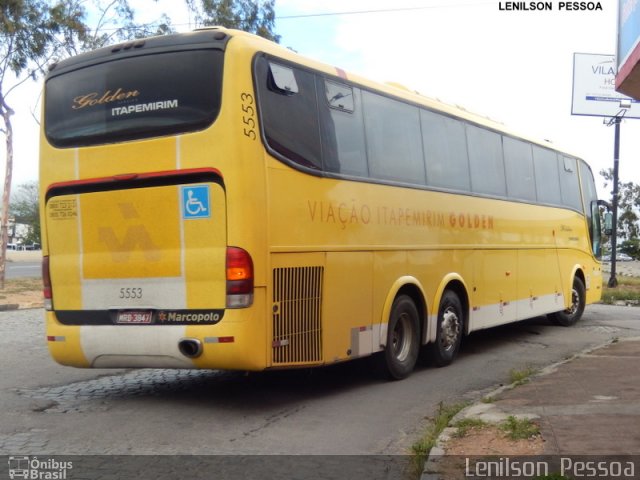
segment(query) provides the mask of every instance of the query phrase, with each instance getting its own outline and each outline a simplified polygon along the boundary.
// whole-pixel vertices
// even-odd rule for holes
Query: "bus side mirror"
[[[605,213],[604,214],[604,231],[605,235],[610,236],[612,232],[612,230],[613,216],[611,212],[607,212]]]

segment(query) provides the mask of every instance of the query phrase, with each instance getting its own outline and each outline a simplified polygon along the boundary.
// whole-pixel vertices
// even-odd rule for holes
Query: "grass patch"
[[[524,369],[520,370],[514,369],[510,370],[510,382],[516,386],[522,385],[528,382],[530,377],[535,374],[537,370],[530,366],[529,366]]]
[[[527,439],[537,435],[540,433],[539,428],[534,422],[528,419],[518,419],[514,416],[510,416],[500,425],[500,429],[505,433],[507,437],[513,440]]]
[[[481,399],[481,402],[485,404],[491,404],[495,402],[496,400],[494,396],[486,396]]]
[[[608,304],[613,304],[617,301],[640,301],[640,278],[636,277],[616,276],[618,282],[618,286],[614,288],[610,288],[607,286],[608,282],[608,278],[603,279],[603,286],[601,303]]]
[[[5,280],[5,289],[0,290],[0,294],[6,299],[6,295],[11,294],[21,293],[33,291],[41,292],[43,288],[42,279],[40,278],[19,278],[15,279],[11,279]]]
[[[454,424],[457,429],[455,436],[459,438],[465,437],[469,431],[474,428],[481,428],[486,426],[488,423],[480,419],[467,418],[459,421]]]
[[[439,435],[449,424],[455,415],[468,405],[468,403],[459,403],[451,405],[444,405],[441,401],[438,406],[438,410],[435,417],[431,420],[430,424],[422,438],[412,445],[411,449],[413,456],[413,466],[418,476],[422,471],[426,459],[430,451],[436,444]]]

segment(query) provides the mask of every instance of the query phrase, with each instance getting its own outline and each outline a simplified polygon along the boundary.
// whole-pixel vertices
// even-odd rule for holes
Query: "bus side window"
[[[506,196],[506,189],[505,170],[503,156],[501,136],[494,132],[481,128],[470,125],[467,125],[467,136],[472,184],[472,191],[476,193],[500,196]]]
[[[468,192],[470,188],[470,174],[464,123],[458,120],[437,113],[421,109],[421,121],[424,155],[425,154],[427,182],[429,186],[451,189]]]
[[[582,200],[580,194],[579,180],[577,170],[577,162],[575,158],[559,155],[558,160],[560,164],[560,180],[562,200],[564,205],[577,210],[583,212]]]
[[[349,113],[354,113],[354,100],[352,87],[338,84],[329,80],[325,80],[325,90],[327,101],[330,107]]]
[[[267,144],[271,149],[290,161],[307,168],[321,170],[321,148],[317,113],[318,109],[316,94],[316,75],[310,72],[269,61],[265,57],[258,59],[256,66],[260,104],[261,120]]]
[[[505,136],[503,136],[503,143],[505,162],[505,168],[507,180],[507,188],[509,197],[515,199],[529,201],[536,201],[536,188],[534,176],[534,170],[532,149],[531,144]]]
[[[416,106],[367,91],[363,91],[363,104],[366,111],[365,124],[368,160],[371,177],[378,179],[396,181],[412,184],[425,185],[426,179],[420,122],[420,111]]]
[[[368,177],[368,172],[364,131],[364,121],[362,115],[362,103],[360,90],[356,88],[325,79],[318,93],[320,123],[323,151],[323,164],[326,171],[362,177]]]
[[[562,200],[560,190],[557,156],[555,152],[538,146],[533,146],[533,152],[536,188],[537,198],[540,203],[556,205],[562,205]]]
[[[272,84],[271,83],[272,90],[287,94],[295,94],[299,92],[299,90],[293,70],[290,68],[276,64],[277,63],[270,62],[269,64],[271,76]]]

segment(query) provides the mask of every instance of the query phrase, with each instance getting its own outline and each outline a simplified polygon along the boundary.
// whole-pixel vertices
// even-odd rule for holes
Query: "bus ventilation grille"
[[[321,314],[323,267],[297,267],[295,268],[277,268],[273,270],[274,277],[273,312],[273,339],[272,348],[274,365],[289,364],[308,364],[317,363],[322,360],[321,329]]]

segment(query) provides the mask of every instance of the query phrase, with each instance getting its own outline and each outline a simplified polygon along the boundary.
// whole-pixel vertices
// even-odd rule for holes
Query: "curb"
[[[438,465],[442,457],[446,455],[445,448],[446,443],[457,430],[451,426],[463,419],[479,419],[495,426],[510,416],[503,412],[494,404],[477,401],[463,409],[451,419],[448,425],[437,438],[435,447],[432,448],[425,462],[420,480],[441,480]],[[529,377],[531,380],[554,373],[559,367],[563,365],[590,354],[595,351],[616,343],[631,341],[640,341],[640,336],[607,340],[609,341],[585,349],[568,358],[549,365]],[[516,388],[519,384],[515,382],[508,385],[504,385],[489,391],[489,393],[482,396],[482,398],[496,397],[506,391]],[[540,417],[536,414],[519,414],[514,416],[519,419],[535,419]]]
[[[18,304],[0,304],[0,312],[5,311],[9,311],[16,310],[20,307],[19,306]]]

